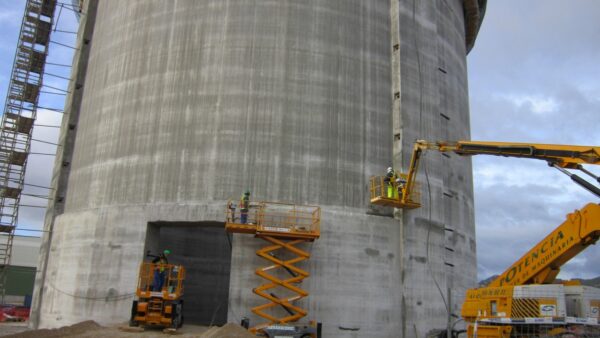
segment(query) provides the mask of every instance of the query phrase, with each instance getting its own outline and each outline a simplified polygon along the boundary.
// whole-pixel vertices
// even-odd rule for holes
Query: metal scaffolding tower
[[[0,303],[4,303],[7,271],[10,263],[13,240],[18,218],[19,207],[24,184],[24,177],[31,144],[33,127],[37,112],[39,95],[41,90],[44,71],[49,46],[55,8],[57,4],[56,0],[28,0],[26,4],[7,94],[0,132]]]

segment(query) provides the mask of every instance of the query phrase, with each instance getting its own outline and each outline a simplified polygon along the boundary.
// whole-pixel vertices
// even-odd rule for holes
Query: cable
[[[439,284],[434,275],[433,270],[430,263],[430,236],[432,225],[432,210],[431,206],[432,202],[431,188],[430,183],[426,162],[424,162],[423,165],[427,183],[428,189],[428,199],[429,203],[428,216],[428,226],[426,244],[426,251],[427,265],[433,280],[439,292],[444,304],[447,314],[450,314],[450,310],[447,301],[441,288]]]
[[[428,191],[428,227],[426,239],[426,248],[427,266],[435,285],[439,292],[444,304],[446,310],[449,315],[450,312],[447,301],[432,270],[430,259],[430,238],[432,223],[432,208],[431,187],[426,164],[428,162],[424,161],[423,165],[427,183]],[[423,88],[422,73],[419,47],[417,35],[416,10],[416,0],[413,0],[412,16],[413,24],[413,36],[417,60],[417,64],[419,83],[419,134],[423,135],[423,121],[422,117],[423,113]]]
[[[59,289],[55,286],[52,283],[48,282],[48,286],[49,284],[53,289],[62,294],[69,296],[73,298],[90,300],[115,301],[121,301],[131,297],[135,296],[135,293],[124,294],[122,295],[112,297],[107,295],[108,296],[100,297],[94,297],[80,296],[73,294],[67,292]]]

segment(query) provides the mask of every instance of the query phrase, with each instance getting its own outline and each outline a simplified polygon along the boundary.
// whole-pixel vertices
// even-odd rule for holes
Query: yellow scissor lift
[[[309,292],[297,286],[304,280],[310,276],[309,272],[295,265],[309,259],[310,253],[298,247],[303,243],[312,242],[320,237],[320,208],[316,206],[299,205],[270,202],[251,203],[247,216],[246,223],[242,223],[241,213],[236,212],[235,205],[230,201],[227,206],[226,217],[226,232],[251,234],[258,238],[265,240],[268,244],[255,252],[258,256],[268,261],[270,265],[256,269],[255,274],[268,281],[252,291],[269,302],[252,308],[253,313],[265,319],[265,323],[259,324],[249,329],[254,333],[264,334],[270,337],[280,336],[291,337],[320,337],[320,324],[312,322],[308,325],[291,325],[307,315],[307,311],[294,303],[308,296]],[[277,314],[277,308],[282,308],[287,313],[283,316]],[[280,293],[279,297],[274,292]]]
[[[138,284],[136,292],[137,300],[133,301],[131,317],[129,322],[130,326],[161,326],[166,328],[177,329],[183,325],[183,295],[184,293],[183,282],[185,278],[185,268],[179,265],[151,263],[147,262],[143,262],[140,267],[138,278]],[[154,272],[158,269],[164,270],[164,285],[160,291],[153,291]]]

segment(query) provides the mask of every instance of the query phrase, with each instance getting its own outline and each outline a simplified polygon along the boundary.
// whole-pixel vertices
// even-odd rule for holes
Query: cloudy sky
[[[1,103],[5,101],[8,84],[10,78],[16,46],[26,0],[0,0],[0,89]],[[43,109],[39,109],[36,124],[34,128],[33,140],[31,150],[35,153],[55,154],[57,146],[37,141],[56,142],[58,135],[58,128],[43,127],[40,125],[59,126],[62,118],[61,114]],[[28,160],[28,164],[25,181],[29,184],[49,186],[54,157],[43,155],[31,155]],[[60,16],[55,27],[56,31],[52,33],[52,40],[61,43],[72,46],[76,35],[59,31],[74,31],[78,28],[75,16],[71,10],[57,8],[57,15],[60,10]],[[23,207],[19,209],[19,227],[29,229],[41,229],[45,212],[45,208]],[[63,79],[52,75],[69,77],[70,68],[56,66],[48,64],[45,70],[47,74],[44,78],[44,84],[52,87],[66,89],[68,83]],[[51,43],[50,52],[47,63],[71,64],[73,53],[72,49]],[[39,106],[50,108],[62,108],[65,96],[45,93],[40,96]],[[22,196],[21,204],[33,206],[47,206],[47,200],[29,196]],[[47,196],[49,190],[31,186],[25,186],[24,194]],[[39,236],[40,232],[20,231],[17,234],[30,236],[35,235]],[[62,93],[61,91],[47,87],[42,90],[46,92]]]
[[[600,42],[600,2],[591,0],[564,1],[554,0],[524,1],[497,1],[489,0],[486,16],[474,49],[468,57],[472,139],[522,142],[600,145]],[[479,278],[484,278],[502,271],[564,220],[566,214],[591,202],[598,202],[598,198],[571,182],[569,178],[540,161],[486,157],[474,157],[474,174]],[[600,277],[600,247],[591,247],[563,268],[560,277]],[[587,167],[598,175],[600,168]]]
[[[600,123],[600,19],[600,1],[588,0],[566,1],[553,0],[507,1],[490,0],[485,20],[474,49],[468,57],[471,110],[472,139],[522,142],[600,145],[600,134],[596,131]],[[474,157],[474,172],[479,278],[482,279],[501,272],[565,219],[566,214],[598,199],[540,161],[485,157]],[[0,96],[6,92],[25,0],[0,0]],[[600,276],[600,246],[590,248],[563,268],[562,278]],[[50,179],[52,158],[47,156],[31,156],[26,182],[47,186]],[[44,210],[36,208],[21,208],[20,227],[41,229]],[[53,44],[48,62],[71,64],[72,50]],[[76,24],[73,13],[63,8],[58,25],[59,30],[75,31]],[[58,113],[40,111],[37,124],[59,125],[61,117]],[[34,138],[49,141],[57,140],[57,129],[40,127],[35,130]],[[40,105],[47,107],[61,107],[64,96],[45,94]],[[55,152],[55,146],[33,142],[33,152]],[[45,83],[57,88],[67,88],[63,80],[46,75]],[[55,32],[52,39],[72,45],[73,35]],[[58,75],[68,75],[68,69],[48,65],[47,72]],[[23,204],[46,205],[46,201],[35,198],[25,198]],[[28,187],[27,192],[35,194],[46,194],[44,189]],[[600,168],[588,168],[598,174]]]

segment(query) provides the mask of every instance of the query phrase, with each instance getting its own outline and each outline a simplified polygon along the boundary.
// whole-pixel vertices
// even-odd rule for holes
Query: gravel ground
[[[26,323],[4,323],[0,324],[0,335],[4,338],[72,338],[76,337],[87,338],[102,338],[106,337],[117,338],[164,338],[170,335],[174,335],[178,337],[217,338],[249,338],[254,336],[236,324],[229,323],[222,327],[211,327],[192,325],[185,325],[180,329],[173,333],[164,333],[160,328],[153,329],[139,330],[135,332],[130,332],[130,328],[126,324],[106,327],[100,325],[93,321],[86,321],[71,326],[63,327],[56,329],[51,329],[29,330]]]

